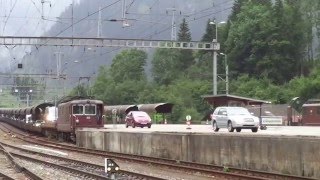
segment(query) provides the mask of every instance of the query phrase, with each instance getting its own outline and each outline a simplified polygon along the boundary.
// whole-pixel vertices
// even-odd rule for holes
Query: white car
[[[240,107],[217,107],[211,116],[212,120],[212,124],[213,130],[217,132],[221,128],[228,128],[228,132],[233,132],[235,128],[237,132],[241,132],[241,129],[251,129],[253,133],[258,131],[259,123],[259,118],[252,115],[250,113],[246,108]]]

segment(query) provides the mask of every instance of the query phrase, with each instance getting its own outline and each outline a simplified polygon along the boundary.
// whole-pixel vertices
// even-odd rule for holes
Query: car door
[[[227,112],[225,108],[221,108],[218,113],[217,122],[219,128],[223,128],[227,127],[227,120],[228,120],[227,116]]]

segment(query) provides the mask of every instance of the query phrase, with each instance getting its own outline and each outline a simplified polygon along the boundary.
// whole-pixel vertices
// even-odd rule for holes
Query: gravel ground
[[[63,180],[61,179],[68,180],[79,180],[84,179],[84,177],[80,177],[70,173],[50,167],[42,165],[42,164],[35,163],[20,159],[17,159],[19,164],[25,167],[30,171],[34,173],[44,179],[57,180]]]
[[[164,167],[149,165],[151,164],[143,164],[120,160],[115,160],[122,170],[124,170],[139,173],[171,180],[202,180],[217,179],[212,176],[203,175],[199,173],[184,172],[179,170]],[[25,148],[30,150],[37,151],[53,155],[64,156],[59,153],[55,153],[50,151],[42,150],[38,150],[33,148],[29,148],[25,145],[29,145],[37,147],[42,147],[40,146],[31,144],[10,136],[1,131],[0,132],[0,141],[13,145]],[[80,153],[75,152],[63,151],[56,149],[58,151],[65,153],[67,153],[67,157],[73,159],[92,163],[102,165],[104,165],[104,158],[98,157],[91,155]],[[31,165],[24,161],[24,164],[29,165],[25,167],[27,168],[31,167],[37,172],[42,172],[46,179],[50,179],[53,177],[53,179],[57,179],[55,176],[45,176],[47,174],[51,174],[49,169],[42,167],[42,165],[37,165],[33,166],[31,162]],[[58,174],[56,175],[60,177],[67,176],[61,179],[71,178],[69,179],[77,179],[67,174]],[[45,149],[51,149],[53,148],[43,147]],[[8,150],[11,148],[7,148]],[[32,169],[29,170],[33,171]],[[59,175],[64,175],[60,176]]]
[[[0,171],[1,173],[13,178],[14,179],[21,180],[25,180],[26,178],[24,174],[22,173],[20,173],[16,172],[16,171],[11,164],[10,160],[8,159],[7,158],[5,154],[1,153],[0,154]]]

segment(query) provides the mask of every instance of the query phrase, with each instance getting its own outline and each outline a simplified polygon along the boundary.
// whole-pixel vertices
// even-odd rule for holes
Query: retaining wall
[[[81,147],[103,150],[107,151],[165,158],[211,164],[273,172],[302,176],[312,177],[320,179],[320,139],[315,137],[263,136],[252,135],[224,134],[196,134],[190,133],[186,134],[170,133],[144,133],[122,132],[92,131],[77,131],[77,145]]]

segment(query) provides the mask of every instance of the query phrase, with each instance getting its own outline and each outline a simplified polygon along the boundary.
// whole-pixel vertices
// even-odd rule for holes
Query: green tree
[[[145,80],[146,78],[144,69],[145,63],[146,65],[147,54],[143,51],[135,49],[131,49],[129,50],[125,50],[123,51],[114,58],[111,66],[110,73],[113,75],[111,76],[115,82],[123,82],[126,80]]]
[[[181,74],[179,70],[178,72],[176,68],[177,67],[179,56],[180,54],[178,50],[174,49],[157,49],[152,60],[152,73],[154,82],[158,84],[168,85],[173,81],[178,78]]]
[[[297,4],[287,5],[283,9],[281,1],[277,1],[274,7],[270,9],[270,3],[258,3],[258,1],[249,1],[242,5],[241,10],[237,15],[231,26],[226,43],[226,47],[228,52],[231,69],[235,70],[237,74],[243,74],[247,73],[256,77],[260,77],[262,76],[270,78],[274,82],[280,84],[288,81],[298,74],[299,65],[302,57],[301,53],[305,44],[304,33],[300,31],[303,29],[303,24],[297,8]]]
[[[194,62],[193,54],[192,50],[184,50],[184,49],[179,51],[180,54],[178,59],[177,66],[177,70],[184,71],[191,66]],[[190,30],[185,18],[183,18],[183,20],[181,24],[180,25],[180,29],[178,33],[178,41],[187,42],[191,41],[191,35]]]

